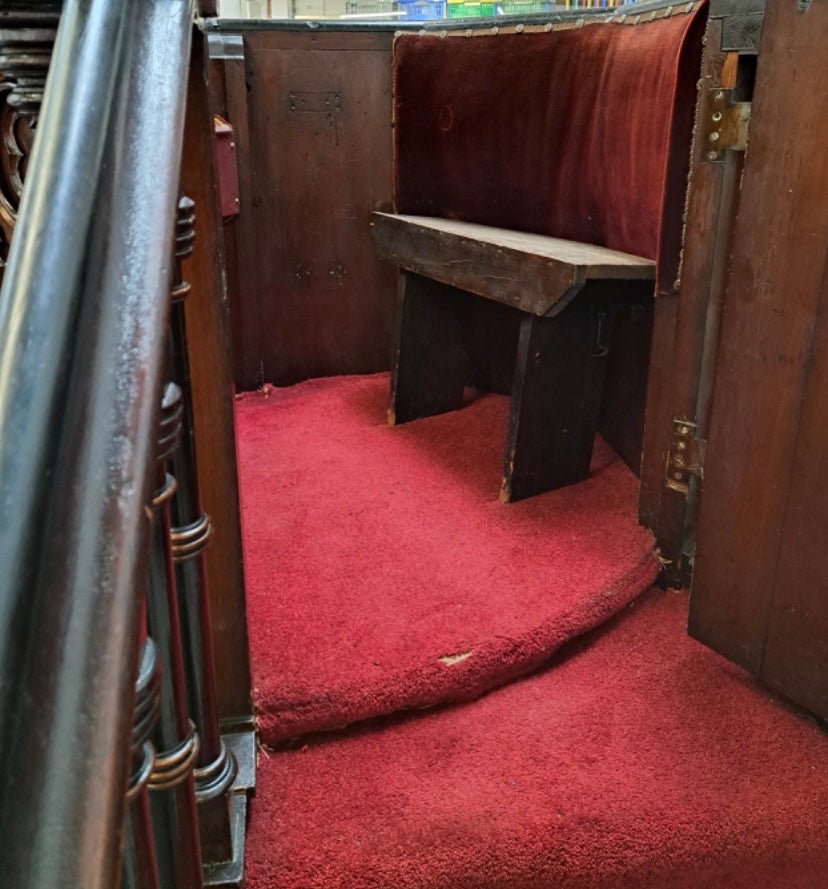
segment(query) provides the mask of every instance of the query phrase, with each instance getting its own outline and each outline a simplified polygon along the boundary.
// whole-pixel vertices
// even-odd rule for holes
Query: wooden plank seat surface
[[[590,280],[625,280],[654,281],[656,265],[652,260],[591,244],[442,218],[374,212],[372,216],[374,242],[380,257],[406,270],[514,307],[537,316],[552,316],[563,310],[571,298]]]
[[[601,403],[614,307],[653,293],[656,263],[648,259],[580,242],[432,217],[373,213],[372,230],[378,255],[401,268],[388,420],[391,425],[463,407],[464,387],[471,383],[469,365],[472,313],[469,300],[480,297],[503,304],[519,316],[510,409],[500,498],[508,503],[587,478]]]

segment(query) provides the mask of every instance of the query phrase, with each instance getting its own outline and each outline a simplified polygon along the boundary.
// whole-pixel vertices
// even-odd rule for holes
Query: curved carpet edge
[[[551,667],[461,707],[433,710],[323,738],[274,754],[260,751],[257,793],[252,802],[245,875],[249,889],[640,889],[824,889],[828,864],[825,813],[828,809],[828,735],[812,718],[776,700],[744,672],[686,635],[687,596],[671,590],[641,595],[614,620],[559,652]]]
[[[270,748],[309,733],[340,730],[359,722],[399,712],[426,709],[452,703],[465,703],[532,673],[544,666],[563,645],[607,622],[653,585],[658,573],[658,562],[654,552],[646,555],[635,568],[590,598],[582,600],[577,608],[517,638],[496,637],[485,640],[474,648],[473,656],[456,660],[452,663],[422,665],[393,677],[393,684],[377,688],[373,695],[359,688],[326,689],[316,696],[281,701],[271,694],[264,700],[253,690],[260,744]]]
[[[237,400],[237,428],[253,694],[261,741],[270,747],[309,733],[336,729],[392,713],[470,700],[538,669],[563,643],[602,624],[653,583],[658,569],[653,536],[637,522],[638,481],[603,441],[598,438],[588,480],[504,507],[498,500],[508,398],[483,394],[461,410],[390,428],[384,422],[388,375],[321,379],[247,395]]]

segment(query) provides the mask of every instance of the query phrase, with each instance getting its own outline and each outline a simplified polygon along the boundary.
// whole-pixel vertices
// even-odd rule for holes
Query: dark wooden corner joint
[[[378,255],[401,268],[388,420],[391,425],[462,408],[464,386],[476,383],[470,372],[468,294],[498,302],[518,314],[518,334],[500,499],[508,503],[587,478],[601,403],[614,308],[653,289],[655,263],[648,259],[584,243],[439,218],[373,213],[372,231]]]

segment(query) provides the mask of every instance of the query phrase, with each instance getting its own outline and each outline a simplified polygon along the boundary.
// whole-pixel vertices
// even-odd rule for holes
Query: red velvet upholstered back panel
[[[396,192],[398,212],[460,219],[598,244],[659,260],[659,279],[669,288],[677,264],[704,19],[699,10],[636,25],[604,22],[551,32],[468,36],[402,35],[395,42]]]

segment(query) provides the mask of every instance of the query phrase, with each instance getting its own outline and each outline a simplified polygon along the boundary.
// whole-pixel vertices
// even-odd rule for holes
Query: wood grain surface
[[[238,289],[233,295],[236,383],[241,388],[252,389],[265,382],[287,385],[308,377],[380,371],[389,367],[396,282],[394,271],[376,258],[369,231],[370,212],[392,206],[391,51],[393,32],[336,33],[245,31],[245,62],[228,62],[228,117],[237,130],[241,215],[235,223]]]
[[[203,507],[212,517],[214,532],[206,551],[217,687],[216,691],[219,719],[240,723],[251,717],[250,682],[233,411],[233,387],[229,329],[229,312],[223,285],[223,256],[220,213],[215,181],[212,141],[212,114],[208,104],[203,39],[196,30],[189,86],[182,172],[182,190],[197,203],[193,254],[183,265],[184,276],[193,286],[185,306],[194,408],[199,485]]]
[[[655,263],[650,260],[594,245],[463,222],[428,217],[373,213],[372,229],[379,254],[385,259],[411,271],[538,316],[554,315],[590,280],[655,280]]]
[[[769,0],[761,45],[740,210],[737,221],[717,366],[690,614],[690,633],[798,701],[828,718],[828,599],[825,594],[828,575],[823,554],[828,524],[824,443],[828,429],[828,402],[825,352],[826,258],[828,251],[828,168],[821,158],[828,141],[828,91],[808,90],[808,102],[791,102],[801,83],[819,83],[824,75],[828,6],[814,2],[806,12],[788,0]]]
[[[723,163],[707,163],[702,157],[697,145],[692,160],[678,297],[662,296],[656,301],[650,366],[651,370],[645,424],[641,479],[640,520],[656,534],[665,564],[663,581],[677,586],[686,581],[682,561],[688,503],[684,495],[665,486],[665,470],[672,432],[672,417],[697,421],[699,386],[705,360],[705,348],[715,350],[718,334],[718,319],[726,284],[734,215],[738,206],[743,153],[727,152]],[[714,18],[707,23],[705,54],[702,62],[701,91],[718,86],[735,86],[736,58],[720,51],[722,21]],[[704,102],[697,109],[696,131],[701,131]],[[712,365],[704,371],[712,377]]]

